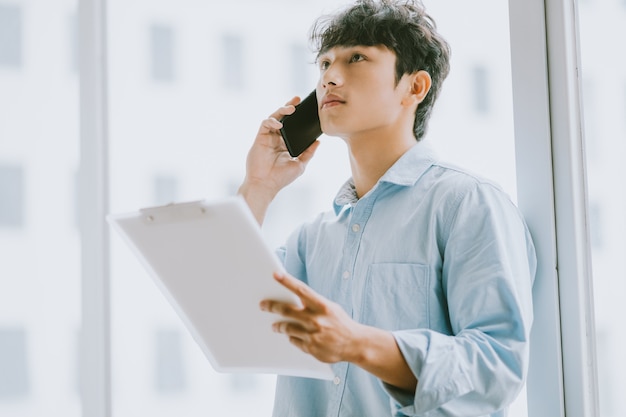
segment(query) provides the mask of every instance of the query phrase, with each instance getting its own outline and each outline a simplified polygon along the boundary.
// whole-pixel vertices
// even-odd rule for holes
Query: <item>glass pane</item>
[[[109,6],[111,174],[111,212],[121,212],[168,202],[218,198],[234,194],[243,178],[246,155],[261,120],[294,95],[306,96],[314,87],[318,76],[306,37],[314,18],[347,3],[341,0],[291,1],[286,0],[230,2],[111,0]],[[187,416],[228,415],[271,416],[275,377],[266,375],[225,375],[214,372],[161,294],[122,241],[114,233],[112,237],[113,371],[113,408],[115,417],[183,415]],[[444,158],[495,180],[515,199],[515,176],[507,5],[495,0],[483,1],[480,8],[463,0],[440,2],[425,2],[453,49],[452,70],[435,109],[428,136]],[[350,175],[345,147],[338,138],[322,137],[322,144],[304,176],[278,195],[262,229],[269,244],[277,247],[296,226],[321,211],[330,209],[337,190]],[[523,393],[510,415],[520,417],[527,415]]]
[[[78,166],[78,76],[74,62],[76,0],[55,0],[34,2],[0,1],[0,146],[0,415],[14,417],[47,415],[80,416],[78,371],[78,335],[80,324],[80,245],[75,208],[76,200],[76,173]]]
[[[626,35],[626,31],[621,23],[626,13],[626,1],[599,1],[587,0],[579,2],[580,44],[582,69],[586,159],[588,178],[588,193],[596,326],[598,371],[600,398],[600,413],[601,417],[626,416],[626,404],[623,400],[623,389],[626,385],[626,359],[623,354],[626,349],[626,339],[621,328],[622,318],[626,316],[626,306],[623,301],[623,295],[626,291],[626,269],[623,262],[623,255],[626,251],[626,225],[624,214],[626,210],[626,189],[621,182],[626,176],[624,162],[626,155],[626,56],[616,51],[611,40],[621,39]]]
[[[444,83],[440,97],[434,109],[428,136],[443,158],[467,168],[496,182],[516,201],[516,178],[514,141],[508,3],[503,1],[483,0],[477,8],[476,3],[459,0],[440,2],[431,0],[424,2],[436,20],[439,30],[451,45],[452,53],[450,74]]]

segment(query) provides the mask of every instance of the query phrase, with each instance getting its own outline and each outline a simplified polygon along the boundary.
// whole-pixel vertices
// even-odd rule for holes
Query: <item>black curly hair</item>
[[[312,26],[310,38],[314,49],[319,56],[335,46],[384,46],[396,54],[396,85],[404,74],[411,74],[421,70],[428,72],[432,80],[430,90],[416,111],[413,131],[417,141],[421,140],[426,133],[428,121],[435,101],[440,91],[442,83],[449,73],[450,47],[437,31],[435,22],[426,12],[420,0],[360,0],[336,14],[320,17]]]

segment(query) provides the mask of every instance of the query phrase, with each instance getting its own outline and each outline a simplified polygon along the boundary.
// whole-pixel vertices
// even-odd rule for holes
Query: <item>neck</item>
[[[345,139],[349,149],[349,153],[352,175],[355,185],[357,196],[359,199],[372,189],[378,181],[393,164],[407,151],[417,143],[417,142],[412,132],[402,134],[381,130],[371,132],[363,133]]]

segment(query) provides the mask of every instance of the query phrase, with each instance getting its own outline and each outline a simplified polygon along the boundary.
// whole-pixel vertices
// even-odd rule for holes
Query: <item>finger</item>
[[[302,312],[303,311],[302,307],[293,304],[272,300],[264,300],[260,303],[260,307],[262,311],[278,314],[284,317],[296,320],[304,318]]]
[[[301,154],[298,157],[299,160],[306,165],[310,160],[311,160],[320,144],[319,140],[317,140],[311,145]]]
[[[281,284],[298,296],[304,305],[308,308],[314,311],[322,311],[326,309],[326,300],[307,285],[301,281],[287,274],[276,272],[273,277]]]
[[[294,106],[300,103],[301,100],[299,96],[295,96],[289,100],[284,104],[288,106],[290,105],[292,105]]]
[[[290,100],[283,106],[278,109],[270,115],[270,118],[274,118],[278,120],[282,119],[283,116],[291,114],[295,111],[295,106],[301,102],[299,97],[295,96]]]
[[[285,322],[281,322],[273,324],[273,329],[275,332],[287,335],[289,337],[289,341],[297,347],[306,353],[310,353],[309,345],[310,343],[310,338],[309,333],[297,325],[293,323]]]
[[[277,322],[272,325],[272,328],[274,332],[283,334],[303,340],[310,340],[309,332],[302,324],[294,322],[289,322],[284,321],[280,322]]]
[[[270,118],[263,120],[261,124],[260,131],[261,132],[267,132],[278,131],[283,126],[281,122],[275,118],[274,117],[270,117]]]
[[[289,341],[294,345],[305,353],[310,354],[310,352],[309,345],[303,341],[303,340],[296,337],[289,337]]]

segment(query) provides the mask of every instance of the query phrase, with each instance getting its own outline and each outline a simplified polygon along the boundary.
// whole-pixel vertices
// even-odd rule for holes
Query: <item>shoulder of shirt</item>
[[[458,187],[471,189],[478,188],[491,188],[498,192],[508,196],[507,194],[498,183],[492,180],[465,168],[448,162],[437,161],[433,163],[432,167],[435,171],[439,170],[442,176],[442,181],[449,182],[458,186]]]
[[[503,204],[512,206],[515,211],[519,210],[516,204],[508,193],[496,182],[472,171],[454,164],[440,161],[435,161],[431,167],[430,174],[435,177],[439,177],[436,186],[441,187],[441,191],[448,193],[458,205],[466,197],[475,193],[482,194],[490,194]]]

